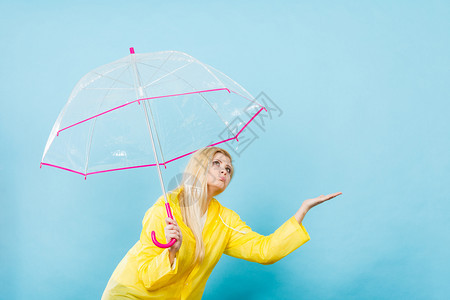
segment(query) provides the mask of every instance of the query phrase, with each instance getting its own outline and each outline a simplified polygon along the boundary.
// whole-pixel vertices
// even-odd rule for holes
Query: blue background
[[[311,237],[310,241],[279,262],[266,266],[224,256],[214,270],[206,285],[204,299],[275,299],[445,299],[450,293],[449,231],[450,219],[449,99],[450,5],[449,1],[225,1],[221,2],[137,1],[1,1],[0,36],[0,136],[1,238],[0,287],[2,299],[99,299],[116,265],[139,237],[143,215],[161,194],[156,169],[131,170],[91,176],[85,181],[82,176],[47,167],[39,168],[39,163],[52,126],[76,82],[91,69],[128,55],[128,47],[134,46],[138,53],[173,50],[186,52],[230,76],[256,97],[262,90],[280,109],[261,127],[251,127],[257,137],[244,152],[234,155],[236,174],[228,189],[217,200],[235,211],[257,232],[268,235],[294,214],[305,199],[340,191],[344,194],[314,208],[306,216],[303,223]],[[184,160],[165,173],[166,184],[184,167]]]

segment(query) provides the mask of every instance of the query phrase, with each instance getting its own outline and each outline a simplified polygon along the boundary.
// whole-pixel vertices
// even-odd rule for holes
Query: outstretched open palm
[[[339,193],[335,193],[327,195],[322,195],[318,197],[310,199],[305,200],[304,203],[307,207],[309,209],[310,209],[315,206],[333,198],[337,196],[342,194],[342,192],[337,192]]]

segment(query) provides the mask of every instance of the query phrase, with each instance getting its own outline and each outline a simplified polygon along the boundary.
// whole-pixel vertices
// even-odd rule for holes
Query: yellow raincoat
[[[179,190],[169,193],[168,200],[175,218],[181,230],[183,238],[181,247],[172,266],[170,265],[168,249],[163,249],[154,245],[151,239],[151,231],[154,230],[159,240],[165,236],[164,232],[166,213],[163,196],[147,211],[143,220],[143,229],[139,240],[129,251],[119,264],[113,273],[103,294],[102,300],[133,299],[201,299],[208,278],[223,253],[235,257],[263,264],[271,264],[281,259],[311,239],[303,226],[297,222],[294,216],[289,219],[271,235],[265,236],[258,234],[242,221],[237,213],[223,206],[214,197],[210,202],[203,231],[203,240],[205,244],[205,258],[201,264],[193,264],[193,259],[195,251],[195,240],[191,230],[183,221],[178,200]]]

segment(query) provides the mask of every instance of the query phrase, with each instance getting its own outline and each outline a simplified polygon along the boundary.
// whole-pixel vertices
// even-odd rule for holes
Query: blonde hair
[[[202,262],[204,258],[205,252],[204,243],[202,238],[201,213],[207,209],[207,175],[213,158],[216,153],[221,153],[228,157],[231,161],[232,159],[230,154],[224,149],[217,147],[206,147],[195,152],[186,166],[180,186],[181,190],[179,194],[179,202],[183,220],[185,223],[191,230],[195,238],[196,244],[194,262]],[[232,167],[231,177],[232,179],[234,171]]]

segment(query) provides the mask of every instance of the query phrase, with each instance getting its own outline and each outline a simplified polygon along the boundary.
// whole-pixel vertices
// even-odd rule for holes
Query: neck
[[[205,213],[208,208],[211,201],[212,201],[213,195],[208,193],[206,201],[206,203],[205,208],[204,206],[201,210],[202,216]]]
[[[208,208],[211,201],[212,200],[208,200],[205,207],[202,209],[201,208],[201,213],[203,216],[206,212],[206,211]]]

